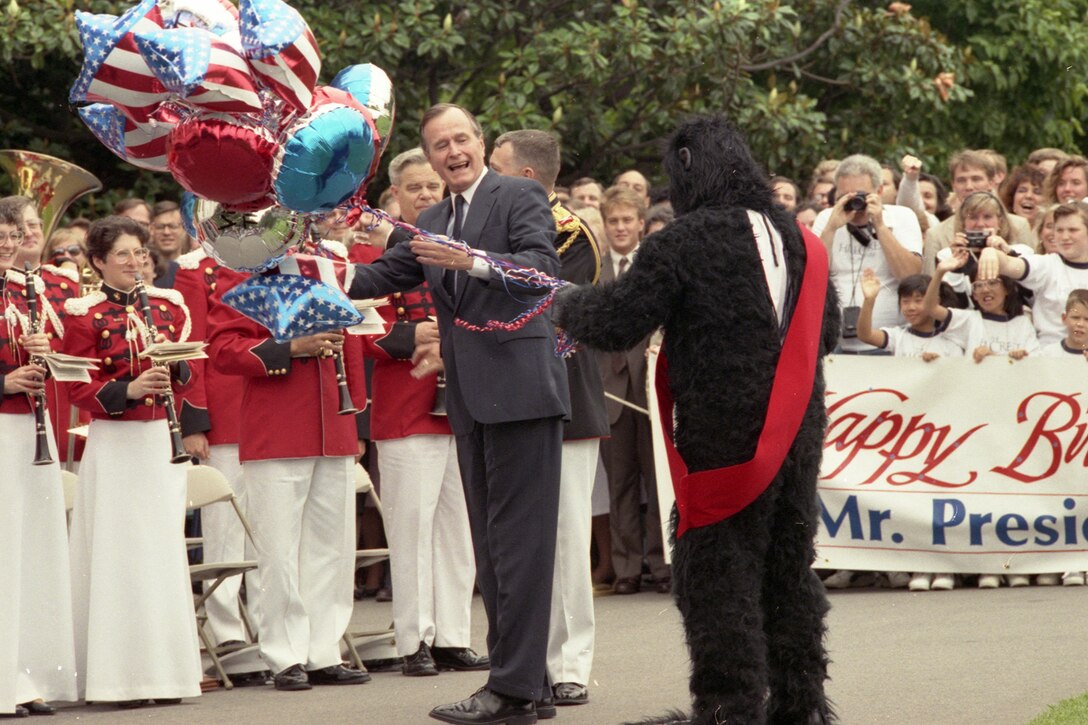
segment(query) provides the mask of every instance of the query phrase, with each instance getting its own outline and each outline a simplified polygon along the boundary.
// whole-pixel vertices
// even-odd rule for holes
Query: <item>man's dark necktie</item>
[[[460,240],[465,212],[465,200],[462,195],[458,194],[454,196],[454,206],[455,210],[454,221],[451,237],[455,240]],[[443,284],[447,292],[452,296],[455,294],[457,282],[457,270],[449,269],[444,271],[443,280]]]
[[[621,373],[626,366],[626,352],[611,352],[611,359],[612,367],[614,373]],[[625,274],[627,270],[629,262],[628,257],[622,256],[618,263],[618,271],[616,277],[617,280]]]

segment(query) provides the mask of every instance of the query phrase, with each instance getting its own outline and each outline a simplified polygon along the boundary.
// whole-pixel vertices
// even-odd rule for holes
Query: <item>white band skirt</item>
[[[199,696],[202,674],[183,528],[186,506],[186,465],[170,464],[171,449],[166,421],[121,421],[93,420],[90,425],[73,512],[70,542],[76,647],[80,693],[88,701],[104,702],[137,699],[161,699]]]
[[[0,601],[0,714],[12,714],[17,704],[37,699],[76,701],[76,674],[72,624],[66,517],[58,455],[50,433],[49,445],[54,463],[38,466],[32,464],[35,448],[35,425],[33,413],[0,415],[0,581],[5,589]]]

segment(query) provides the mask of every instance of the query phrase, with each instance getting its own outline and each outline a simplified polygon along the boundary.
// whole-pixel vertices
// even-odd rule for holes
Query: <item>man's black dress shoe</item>
[[[488,657],[479,655],[471,649],[466,647],[432,647],[431,652],[435,665],[439,669],[462,671],[478,671],[490,669],[490,661]]]
[[[26,703],[22,703],[21,707],[25,708],[31,716],[38,715],[50,716],[56,714],[56,708],[48,703],[41,700],[36,700]]]
[[[618,595],[624,595],[638,593],[640,590],[640,581],[638,577],[628,577],[617,579],[613,586],[613,592]]]
[[[296,664],[285,669],[274,676],[274,688],[278,690],[289,691],[295,691],[308,690],[312,687],[306,672],[300,664]]]
[[[544,697],[535,701],[535,707],[538,720],[554,719],[557,716],[556,703],[553,697],[550,693],[545,692]]]
[[[457,725],[534,725],[538,720],[534,701],[507,696],[484,687],[469,698],[456,703],[436,707],[429,713],[432,718]]]
[[[370,681],[371,677],[367,671],[354,669],[339,664],[306,672],[309,682],[314,685],[348,685],[363,684]]]
[[[555,685],[553,689],[555,701],[555,705],[565,706],[586,704],[589,700],[588,690],[585,686],[578,683],[568,682],[562,682]]]
[[[417,651],[413,654],[405,657],[401,672],[406,676],[418,677],[438,675],[438,671],[430,649],[426,643],[421,642]]]
[[[14,712],[10,713],[0,714],[0,719],[21,718],[29,717],[30,713],[26,708],[21,705],[16,705]]]

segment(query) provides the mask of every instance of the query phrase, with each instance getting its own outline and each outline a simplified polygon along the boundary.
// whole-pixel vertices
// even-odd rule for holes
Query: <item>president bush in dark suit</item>
[[[477,577],[489,622],[488,647],[492,666],[486,687],[464,701],[434,708],[430,716],[450,723],[536,723],[535,701],[543,697],[558,502],[563,418],[569,417],[566,368],[554,351],[554,328],[547,314],[533,318],[519,330],[476,332],[454,325],[456,317],[480,326],[490,320],[509,321],[525,310],[535,293],[506,285],[486,264],[462,251],[416,237],[409,245],[399,245],[370,265],[357,267],[350,293],[353,298],[369,298],[411,288],[426,280],[433,290],[439,323],[441,355],[447,378],[447,410],[457,445],[477,564]],[[457,105],[441,104],[428,110],[420,123],[421,145],[431,165],[447,184],[452,196],[424,211],[417,221],[420,228],[462,240],[491,256],[557,276],[560,265],[553,244],[555,226],[544,189],[534,180],[499,176],[486,170],[482,130],[473,116]]]

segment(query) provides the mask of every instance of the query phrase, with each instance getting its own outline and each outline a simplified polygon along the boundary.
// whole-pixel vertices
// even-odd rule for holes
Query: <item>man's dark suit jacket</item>
[[[582,348],[566,359],[572,418],[564,425],[564,441],[570,441],[604,437],[609,435],[610,427],[606,417],[603,385],[596,354],[587,348]],[[561,265],[560,278],[575,284],[597,284],[603,266],[599,246],[592,232],[581,219],[564,207],[554,193],[549,197],[557,230],[555,244]]]
[[[377,297],[416,286],[425,279],[432,290],[439,319],[442,358],[446,368],[448,417],[455,436],[471,431],[474,421],[487,424],[570,416],[565,365],[554,352],[554,327],[547,312],[530,320],[520,330],[477,332],[454,325],[455,317],[481,326],[491,320],[506,322],[518,316],[542,293],[506,285],[495,271],[486,281],[458,271],[456,293],[453,297],[444,289],[442,268],[419,265],[407,244],[400,244],[370,265],[357,267],[349,295],[354,298]],[[553,244],[555,228],[544,189],[535,181],[485,172],[470,204],[461,235],[465,242],[490,256],[556,276],[560,268]],[[453,203],[445,199],[421,213],[416,226],[443,236],[448,231]]]

